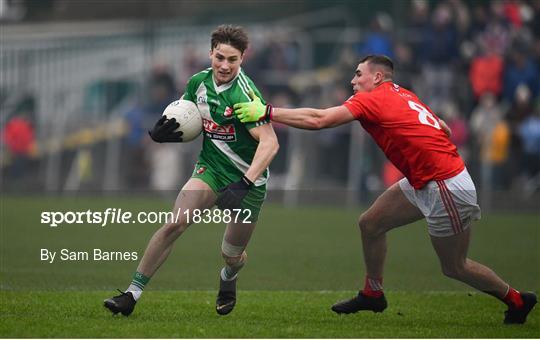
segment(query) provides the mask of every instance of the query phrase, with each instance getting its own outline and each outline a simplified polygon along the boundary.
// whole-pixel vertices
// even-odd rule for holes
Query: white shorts
[[[461,173],[449,179],[438,181],[430,181],[421,190],[415,190],[410,184],[406,178],[400,179],[399,184],[402,191],[410,202],[420,210],[427,220],[429,234],[436,237],[442,237],[451,236],[459,233],[469,227],[472,221],[479,220],[481,216],[480,208],[477,202],[476,188],[466,168]]]

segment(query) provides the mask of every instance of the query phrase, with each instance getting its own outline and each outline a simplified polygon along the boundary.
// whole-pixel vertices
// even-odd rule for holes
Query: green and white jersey
[[[208,68],[192,76],[187,85],[186,90],[182,98],[193,102],[197,105],[203,119],[203,147],[199,159],[210,166],[217,172],[229,178],[231,182],[239,180],[247,171],[254,158],[258,143],[249,133],[250,129],[268,123],[264,121],[253,123],[241,123],[233,113],[233,104],[252,100],[248,94],[251,89],[263,101],[260,93],[251,80],[240,69],[238,75],[228,83],[219,86],[214,82],[212,69]],[[260,177],[254,182],[256,186],[265,184],[270,173],[267,168]]]

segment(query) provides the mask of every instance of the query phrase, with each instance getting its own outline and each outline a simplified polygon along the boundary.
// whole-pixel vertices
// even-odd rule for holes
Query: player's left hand
[[[217,207],[221,209],[237,209],[241,208],[241,204],[243,200],[248,193],[250,188],[254,185],[246,176],[243,176],[241,180],[237,182],[229,184],[229,185],[219,191],[219,195],[216,201]]]
[[[238,103],[234,105],[234,113],[237,117],[242,123],[251,122],[256,122],[267,118],[267,115],[269,111],[269,105],[264,105],[259,97],[251,90],[249,93],[249,95],[252,100],[251,102]]]

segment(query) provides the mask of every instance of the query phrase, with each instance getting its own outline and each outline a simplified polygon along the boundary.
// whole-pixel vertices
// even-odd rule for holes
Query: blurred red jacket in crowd
[[[34,135],[34,129],[30,121],[22,117],[14,117],[6,124],[2,132],[2,140],[7,145],[8,149],[12,154],[21,155],[27,155],[30,153],[35,140]]]
[[[503,60],[501,56],[495,54],[486,55],[477,57],[471,63],[469,75],[473,91],[477,99],[478,98],[487,92],[491,92],[497,96],[501,94],[502,88]]]

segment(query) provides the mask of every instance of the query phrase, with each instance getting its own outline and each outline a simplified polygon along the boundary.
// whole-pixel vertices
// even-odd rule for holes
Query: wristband
[[[273,106],[271,104],[267,104],[266,107],[265,116],[263,117],[267,118],[271,121],[273,117]]]

